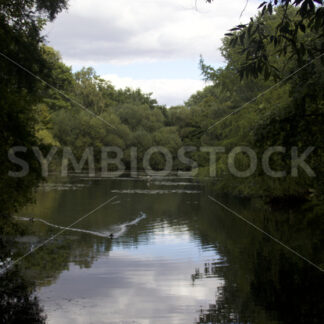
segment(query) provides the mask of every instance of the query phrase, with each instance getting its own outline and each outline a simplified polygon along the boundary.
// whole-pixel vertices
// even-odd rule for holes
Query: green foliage
[[[53,19],[57,13],[66,7],[66,1],[31,1],[24,2],[6,1],[0,5],[0,39],[4,48],[2,52],[48,82],[44,84],[13,64],[8,64],[3,55],[0,59],[1,124],[2,134],[0,143],[2,168],[2,180],[0,184],[2,215],[14,211],[32,199],[33,191],[40,180],[39,167],[30,149],[33,145],[71,147],[77,158],[81,157],[86,147],[93,146],[96,164],[100,162],[100,151],[103,146],[117,146],[124,151],[123,163],[130,167],[130,148],[136,145],[139,161],[143,159],[145,151],[153,145],[167,147],[176,161],[177,151],[182,145],[198,147],[198,151],[188,154],[198,161],[201,176],[208,175],[208,153],[199,151],[199,146],[224,146],[227,153],[234,147],[242,145],[254,148],[260,156],[269,146],[297,146],[300,153],[308,146],[315,146],[316,150],[309,163],[317,175],[316,179],[308,179],[304,175],[298,178],[271,179],[258,168],[256,174],[248,179],[235,179],[230,177],[226,157],[220,156],[216,162],[221,178],[216,187],[221,191],[244,196],[258,195],[269,199],[289,196],[308,197],[310,192],[317,197],[323,196],[323,145],[320,137],[323,132],[324,86],[323,67],[320,60],[310,61],[323,51],[322,5],[313,6],[313,1],[280,1],[269,1],[261,4],[262,11],[246,25],[238,25],[223,39],[222,54],[227,62],[225,67],[216,69],[206,64],[201,56],[200,65],[203,79],[209,83],[204,89],[191,96],[184,105],[169,108],[159,105],[155,99],[138,89],[117,89],[108,81],[103,79],[91,68],[84,68],[73,74],[70,68],[63,63],[58,52],[42,43],[40,31],[47,19]],[[28,153],[23,158],[29,162],[30,172],[26,178],[8,178],[8,170],[14,167],[7,159],[9,147],[20,145],[28,147]],[[288,171],[290,166],[283,154],[271,162],[274,169]],[[155,153],[152,157],[154,168],[163,169],[164,161],[161,155]],[[247,164],[246,158],[242,157],[237,162],[243,169]],[[177,160],[173,168],[182,168]],[[104,119],[111,127],[99,120]],[[282,80],[279,84],[275,83],[278,78]]]
[[[284,70],[279,68],[276,64],[277,58],[285,57],[289,60],[294,59],[297,63],[297,67],[301,67],[306,64],[311,60],[321,58],[322,64],[324,61],[323,55],[324,47],[324,10],[322,0],[269,0],[261,3],[259,7],[261,10],[256,18],[251,18],[249,24],[241,24],[233,28],[226,35],[231,38],[230,45],[234,48],[238,48],[243,60],[239,68],[241,78],[251,76],[255,78],[262,74],[267,80],[271,76],[277,79],[285,77]]]
[[[30,170],[27,176],[22,178],[15,178],[7,176],[9,171],[20,171],[19,167],[15,168],[7,158],[9,148],[16,146],[25,146],[29,149],[34,145],[38,145],[39,141],[35,134],[37,119],[34,107],[39,104],[42,97],[42,86],[37,79],[9,60],[15,61],[33,74],[45,79],[51,77],[51,71],[44,56],[42,44],[41,30],[47,20],[53,20],[57,14],[65,8],[67,3],[65,0],[46,1],[40,0],[14,1],[3,0],[0,4],[0,41],[1,45],[0,56],[0,105],[1,109],[0,120],[1,135],[0,148],[1,179],[0,184],[0,217],[7,215],[21,207],[32,199],[34,189],[40,180],[39,168],[31,153],[25,154],[24,159],[29,162]]]
[[[44,97],[42,103],[36,106],[37,118],[37,135],[42,142],[60,147],[67,146],[71,148],[76,157],[80,159],[86,147],[94,147],[95,158],[98,168],[101,157],[101,148],[105,146],[116,146],[124,151],[123,161],[128,168],[130,164],[130,147],[137,146],[138,160],[142,162],[144,154],[149,147],[156,145],[166,146],[176,157],[177,150],[182,144],[175,126],[170,125],[169,116],[164,106],[158,105],[156,100],[151,98],[151,94],[143,94],[140,89],[116,89],[110,82],[100,78],[92,68],[84,68],[73,74],[70,68],[65,66],[57,52],[48,47],[44,47],[44,57],[49,63],[57,81],[56,87],[61,93],[50,87],[43,87]],[[164,159],[160,156],[157,163],[153,163],[154,159],[152,155],[152,164],[158,170],[164,167]],[[93,115],[100,117],[109,124],[107,124]],[[60,166],[55,162],[54,167]],[[155,159],[159,156],[155,153]]]
[[[246,179],[234,177],[229,173],[227,155],[219,156],[217,162],[217,171],[220,178],[215,186],[218,191],[246,197],[257,196],[270,200],[297,197],[304,199],[322,198],[324,193],[323,178],[323,145],[319,134],[323,134],[323,105],[324,67],[318,59],[304,67],[298,56],[291,48],[287,49],[291,56],[286,55],[282,52],[286,45],[282,43],[276,44],[268,40],[263,42],[264,50],[269,58],[267,62],[272,65],[276,75],[264,70],[264,66],[256,59],[254,62],[255,70],[251,70],[247,63],[250,54],[246,52],[248,37],[248,26],[241,26],[223,39],[222,55],[228,60],[226,67],[216,70],[206,65],[202,57],[200,62],[203,78],[213,84],[191,97],[186,104],[192,112],[197,111],[196,116],[201,116],[199,123],[206,132],[200,138],[200,144],[225,147],[228,154],[234,146],[248,146],[257,151],[259,167],[254,175]],[[276,32],[276,27],[284,19],[298,20],[299,11],[291,6],[285,11],[280,7],[270,13],[260,13],[255,20],[268,33]],[[309,145],[316,148],[307,161],[317,176],[312,178],[301,171],[298,177],[291,177],[291,158],[288,153],[294,145],[301,154]],[[285,146],[288,154],[278,154],[270,162],[272,169],[286,171],[288,176],[281,178],[272,178],[264,173],[260,166],[262,153],[270,146]],[[295,39],[299,43],[314,42],[315,37],[320,43],[322,35],[321,31],[310,26],[303,32],[298,32]],[[201,154],[200,175],[204,177],[209,175],[208,159]],[[237,156],[237,167],[247,168],[248,163]],[[276,83],[278,77],[282,78],[293,73],[293,77],[289,78],[284,82]],[[306,61],[312,57],[309,51],[304,56]],[[259,41],[260,34],[254,32],[253,37]],[[227,119],[222,120],[222,116],[230,115]],[[253,56],[257,58],[256,54],[250,49]],[[241,34],[245,36],[240,41]],[[265,72],[262,78],[261,71]]]

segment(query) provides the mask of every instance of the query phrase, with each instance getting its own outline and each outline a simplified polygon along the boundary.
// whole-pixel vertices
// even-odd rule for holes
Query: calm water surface
[[[149,182],[144,178],[101,179],[76,176],[68,180],[53,179],[39,190],[36,205],[27,208],[18,216],[28,218],[33,217],[35,221],[16,220],[26,226],[29,234],[17,239],[19,246],[28,251],[109,199],[115,197],[112,201],[73,226],[74,230],[67,230],[52,241],[23,260],[20,265],[23,275],[36,282],[36,293],[50,323],[323,323],[323,277],[322,273],[208,199],[206,188],[189,178],[154,178]],[[274,211],[261,206],[248,204],[242,201],[222,199],[225,203],[245,217],[315,262],[323,264],[322,223],[314,215],[308,216],[288,212]],[[111,232],[114,236],[113,240],[109,238]]]

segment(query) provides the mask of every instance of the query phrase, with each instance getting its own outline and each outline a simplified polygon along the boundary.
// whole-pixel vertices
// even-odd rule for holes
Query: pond
[[[323,273],[291,251],[208,198],[209,191],[206,186],[191,178],[167,177],[148,177],[110,179],[104,178],[90,178],[85,175],[76,175],[64,180],[55,177],[41,187],[37,195],[37,204],[26,207],[17,217],[17,222],[25,227],[28,233],[15,239],[17,246],[14,251],[17,255],[36,250],[19,262],[19,270],[23,277],[36,284],[36,294],[49,323],[323,323]],[[282,209],[274,210],[260,203],[220,197],[220,201],[254,224],[319,266],[323,265],[322,233],[323,223],[315,212]],[[42,243],[46,244],[35,250]]]

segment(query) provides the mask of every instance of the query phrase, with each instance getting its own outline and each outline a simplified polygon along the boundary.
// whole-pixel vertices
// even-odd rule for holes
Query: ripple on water
[[[151,189],[153,190],[147,189],[136,189],[120,190],[114,189],[116,190],[111,190],[112,193],[131,194],[165,194],[176,193],[195,194],[202,192],[198,190],[186,190],[182,189],[166,190],[157,190]]]
[[[151,182],[155,185],[170,186],[200,186],[200,184],[199,183],[185,182],[180,182],[164,181],[153,181]]]
[[[111,232],[99,232],[82,229],[71,227],[66,227],[54,224],[51,223],[43,219],[39,218],[31,218],[15,216],[16,220],[33,222],[35,221],[43,223],[51,227],[58,228],[64,230],[78,232],[89,234],[100,237],[106,238],[110,237],[110,233],[111,235],[112,233],[114,238],[117,238],[121,236],[126,232],[129,227],[136,224],[147,216],[143,213],[139,213],[141,215],[134,220],[130,222],[128,222],[115,226],[115,230]]]
[[[88,186],[87,184],[77,184],[59,183],[44,183],[46,184],[41,184],[38,189],[46,192],[54,190],[78,190]]]

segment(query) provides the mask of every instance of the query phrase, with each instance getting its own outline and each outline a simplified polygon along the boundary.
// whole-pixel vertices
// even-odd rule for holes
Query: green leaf
[[[304,24],[302,23],[299,24],[299,28],[304,34],[306,32],[306,28]]]
[[[264,6],[267,2],[265,1],[263,2],[259,5],[257,9],[259,9]]]
[[[245,32],[241,32],[243,33],[239,36],[240,43],[243,47],[244,44]]]

